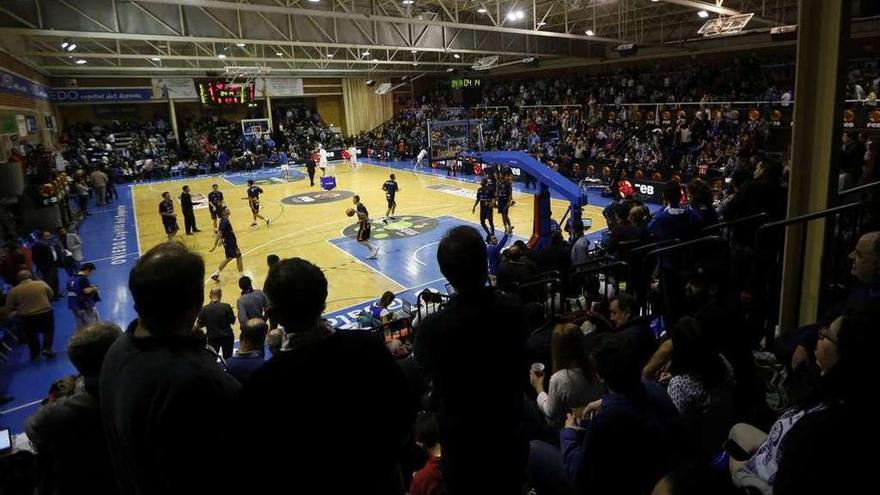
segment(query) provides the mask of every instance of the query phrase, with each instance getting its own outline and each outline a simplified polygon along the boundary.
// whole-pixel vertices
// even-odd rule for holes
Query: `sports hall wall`
[[[51,117],[56,120],[56,106],[48,100],[14,93],[0,89],[0,135],[8,136],[12,144],[22,141],[32,144],[41,143],[45,146],[53,148],[57,143],[57,125],[55,130],[50,129],[47,117]],[[8,74],[33,81],[45,87],[49,85],[48,78],[4,52],[0,51],[0,74]],[[28,120],[36,123],[36,127],[27,126],[25,135],[19,135],[16,120],[18,116],[23,116]]]
[[[168,122],[170,118],[170,107],[167,101],[91,104],[62,104],[57,106],[62,129],[66,126],[84,122],[100,124],[105,124],[117,120],[145,122],[161,118]],[[303,97],[272,98],[271,103],[273,110],[289,105],[302,104],[316,109],[321,115],[326,123],[340,128],[344,134],[347,130],[341,78],[303,78]],[[206,106],[196,101],[175,100],[175,112],[179,123],[206,118],[215,117],[234,122],[242,119],[266,117],[265,99],[258,99],[254,108],[243,105],[225,106]],[[77,77],[74,82],[69,78],[53,78],[49,83],[54,88],[75,86],[81,88],[117,88],[150,87],[152,81],[148,78],[101,78]]]

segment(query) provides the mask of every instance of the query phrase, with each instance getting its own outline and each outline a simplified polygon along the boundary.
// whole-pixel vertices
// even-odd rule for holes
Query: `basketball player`
[[[395,199],[396,193],[400,190],[394,174],[391,174],[388,180],[383,184],[382,189],[385,191],[388,208],[385,217],[384,222],[387,224],[389,218],[395,220],[394,216],[396,208],[396,203]]]
[[[287,153],[283,149],[278,155],[278,160],[280,165],[280,169],[285,180],[285,181],[289,181],[289,161]]]
[[[371,245],[368,241],[370,237],[371,228],[369,216],[367,208],[360,201],[359,195],[355,195],[352,199],[355,206],[355,210],[358,217],[359,227],[357,235],[357,242],[367,248],[370,253],[367,257],[367,259],[375,259],[379,252],[379,248]]]
[[[326,175],[326,169],[328,165],[327,152],[322,145],[319,145],[319,167],[322,171],[322,177]]]
[[[249,205],[253,216],[253,222],[250,226],[256,226],[257,224],[256,220],[259,218],[265,221],[268,228],[270,221],[259,214],[260,200],[260,194],[265,192],[259,187],[255,185],[253,180],[247,180],[248,187],[247,192],[247,197],[242,199],[249,201]]]
[[[213,184],[211,192],[208,195],[208,203],[210,215],[212,219],[215,233],[217,232],[217,228],[218,218],[220,218],[224,207],[224,197],[217,184]]]
[[[494,235],[494,225],[492,205],[494,199],[488,187],[488,180],[484,178],[476,194],[476,199],[472,211],[473,214],[478,204],[480,207],[480,223],[487,235]],[[489,226],[487,227],[486,222],[488,221]]]
[[[511,174],[504,174],[501,175],[497,185],[497,209],[502,218],[505,234],[509,234],[512,232],[513,228],[508,215],[510,204],[512,200],[512,189]]]
[[[220,273],[232,259],[236,260],[239,277],[243,276],[243,262],[241,252],[237,244],[237,239],[230,221],[229,222],[230,211],[227,207],[222,207],[220,215],[221,217],[217,234],[214,245],[210,250],[211,253],[222,241],[225,253],[225,258],[220,264],[217,270],[210,276],[218,284],[220,280]]]
[[[168,237],[168,242],[172,241],[176,233],[179,229],[176,217],[174,213],[174,205],[169,192],[163,192],[162,195],[163,200],[159,203],[159,211],[165,231]]]
[[[423,149],[421,149],[416,158],[416,163],[415,161],[414,169],[420,168],[422,166],[423,162],[426,162],[428,154],[427,150]]]
[[[349,160],[351,164],[352,168],[357,168],[358,165],[357,160],[357,149],[354,143],[353,142],[351,146],[348,150],[349,156]]]

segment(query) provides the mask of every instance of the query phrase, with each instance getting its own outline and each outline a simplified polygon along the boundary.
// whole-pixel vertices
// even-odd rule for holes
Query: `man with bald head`
[[[234,337],[232,325],[236,320],[231,305],[222,302],[222,290],[218,288],[212,288],[209,295],[209,303],[202,308],[197,319],[197,328],[206,328],[207,344],[217,352],[222,353],[223,359],[229,359],[233,354]]]
[[[227,362],[227,371],[240,382],[244,383],[254,371],[264,364],[264,355],[265,341],[268,330],[268,326],[266,322],[259,318],[251,318],[244,323],[241,328],[240,341],[240,346],[233,356]]]
[[[844,302],[829,309],[815,325],[809,325],[799,332],[798,339],[798,344],[795,348],[791,361],[791,367],[795,369],[804,364],[812,361],[810,357],[818,339],[818,333],[821,328],[828,327],[832,321],[843,314],[847,309],[857,307],[870,307],[880,303],[880,230],[862,234],[849,257],[852,262],[851,273],[858,283],[852,289]]]
[[[26,336],[32,361],[38,360],[41,354],[48,358],[54,358],[55,354],[52,350],[55,329],[54,314],[51,304],[51,299],[56,295],[46,282],[34,279],[32,273],[27,270],[20,270],[17,275],[18,284],[11,289],[7,297],[6,308],[19,316]],[[39,340],[39,333],[43,333],[42,346]]]

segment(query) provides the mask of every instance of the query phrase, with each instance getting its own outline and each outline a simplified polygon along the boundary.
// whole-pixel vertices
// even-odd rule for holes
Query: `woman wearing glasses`
[[[733,482],[738,487],[754,487],[764,494],[817,493],[852,493],[842,487],[857,483],[857,479],[867,476],[870,470],[859,465],[859,461],[865,462],[874,448],[870,425],[867,416],[873,409],[867,403],[876,385],[875,375],[872,371],[880,338],[876,325],[879,316],[876,308],[865,311],[852,311],[838,318],[820,331],[815,356],[821,375],[820,383],[810,400],[782,414],[766,434],[752,425],[738,424],[732,429],[725,448],[731,455],[729,466]],[[822,485],[829,489],[816,491]]]

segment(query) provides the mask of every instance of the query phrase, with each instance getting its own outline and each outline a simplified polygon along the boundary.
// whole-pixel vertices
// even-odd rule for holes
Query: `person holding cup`
[[[551,356],[553,373],[550,378],[548,392],[544,388],[544,366],[541,362],[532,364],[530,371],[530,381],[537,394],[537,405],[549,423],[558,429],[563,426],[566,415],[571,409],[584,406],[600,397],[603,388],[584,352],[583,334],[578,326],[571,324],[557,324],[551,336]]]

